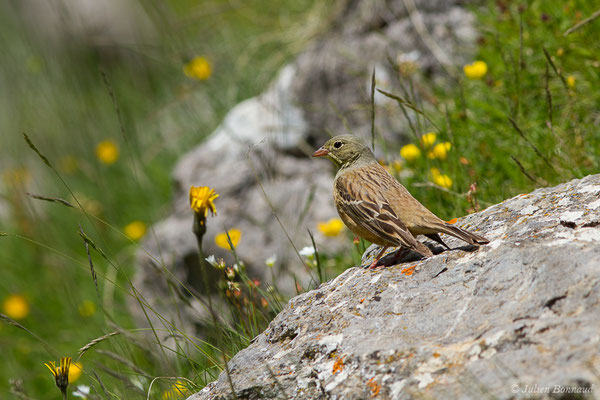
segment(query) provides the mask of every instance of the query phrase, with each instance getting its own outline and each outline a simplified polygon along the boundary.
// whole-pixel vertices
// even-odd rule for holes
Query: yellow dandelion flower
[[[89,300],[84,300],[78,307],[78,311],[81,316],[86,318],[91,316],[94,315],[96,310],[96,306],[94,302]]]
[[[416,145],[412,144],[407,144],[400,149],[400,156],[404,158],[407,162],[412,162],[422,155],[420,150]]]
[[[433,176],[433,182],[439,186],[446,188],[450,188],[452,185],[452,180],[448,175],[442,174],[438,174]]]
[[[576,80],[575,76],[571,75],[568,75],[566,79],[567,85],[570,87],[574,87],[576,82]]]
[[[188,390],[186,382],[182,380],[178,380],[173,384],[172,389],[173,391],[181,395],[181,396],[185,396]]]
[[[212,70],[211,66],[209,62],[206,58],[200,56],[194,58],[190,61],[184,65],[183,70],[185,75],[190,78],[200,80],[205,80],[209,78],[212,74]]]
[[[99,143],[96,147],[96,155],[99,160],[103,163],[109,165],[114,163],[118,160],[119,154],[119,150],[117,145],[115,141],[111,140],[106,140]]]
[[[171,390],[167,390],[162,393],[162,400],[169,400],[176,399],[177,394],[175,393]]]
[[[82,362],[76,362],[72,364],[68,372],[68,379],[70,383],[72,383],[79,379],[83,372],[82,366]]]
[[[472,79],[480,79],[486,75],[488,70],[487,64],[483,61],[475,61],[474,63],[468,64],[463,67],[464,72],[467,78]]]
[[[185,397],[185,396],[176,390],[172,389],[169,390],[165,391],[164,391],[162,395],[162,399],[165,400],[172,400],[181,399]]]
[[[429,147],[433,145],[435,143],[436,139],[436,135],[434,132],[430,132],[423,135],[422,135],[421,139],[421,143],[422,143],[424,147]]]
[[[440,170],[436,167],[432,167],[430,170],[431,174],[435,177],[435,176],[439,176],[441,174]]]
[[[17,294],[11,294],[5,298],[2,304],[2,309],[4,314],[11,318],[15,320],[20,320],[25,318],[29,313],[29,304],[23,295]]]
[[[190,207],[194,210],[195,213],[206,218],[209,210],[210,210],[214,216],[218,213],[214,204],[214,200],[218,198],[219,196],[214,190],[206,186],[200,187],[191,186],[189,194],[190,203]]]
[[[60,366],[56,367],[55,363],[52,360],[44,364],[50,371],[54,377],[56,386],[60,389],[66,399],[66,391],[69,384],[70,371],[71,361],[72,361],[71,357],[64,357],[60,359]]]
[[[222,248],[228,250],[232,250],[227,239],[227,232],[223,232],[215,235],[215,241],[216,245]],[[237,247],[241,239],[242,233],[239,229],[232,229],[228,230],[229,236],[234,247]]]
[[[147,229],[145,223],[141,221],[136,220],[125,226],[124,231],[125,235],[134,241],[139,239],[145,235]]]
[[[428,158],[432,159],[436,158],[440,160],[445,160],[447,157],[447,153],[451,148],[451,143],[449,142],[442,142],[444,143],[440,143],[436,144],[430,152],[428,152]]]
[[[333,237],[339,235],[343,229],[344,225],[341,219],[337,218],[333,218],[326,222],[319,222],[317,226],[319,231],[326,236]]]

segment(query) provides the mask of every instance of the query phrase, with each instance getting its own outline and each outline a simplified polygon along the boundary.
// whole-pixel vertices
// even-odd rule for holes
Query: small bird
[[[395,262],[406,249],[415,251],[425,257],[429,257],[433,255],[430,249],[414,237],[422,234],[448,248],[438,234],[445,233],[463,240],[472,245],[486,244],[490,241],[483,237],[450,224],[437,217],[410,194],[407,189],[377,162],[373,153],[363,141],[352,135],[340,135],[332,138],[312,154],[313,157],[328,157],[339,169],[334,180],[334,200],[339,216],[348,228],[356,235],[383,247],[370,266],[371,269],[376,267],[379,260],[388,247],[401,247],[394,260]]]

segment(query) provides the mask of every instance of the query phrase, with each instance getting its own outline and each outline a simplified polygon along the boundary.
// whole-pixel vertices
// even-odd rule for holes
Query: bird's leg
[[[384,253],[388,248],[388,246],[384,246],[382,249],[375,258],[373,262],[370,264],[369,269],[375,269],[380,259]]]
[[[407,254],[407,253],[411,251],[403,247],[400,247],[393,257],[391,265],[396,265],[397,262]]]

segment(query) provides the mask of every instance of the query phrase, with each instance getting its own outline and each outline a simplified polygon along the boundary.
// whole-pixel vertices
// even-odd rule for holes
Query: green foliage
[[[279,306],[276,301],[261,310],[262,320],[250,313],[246,324],[217,327],[211,343],[183,336],[168,322],[154,327],[156,338],[176,337],[176,347],[159,352],[140,338],[126,304],[137,303],[150,315],[154,312],[136,292],[131,281],[135,251],[141,247],[122,233],[131,221],[141,221],[147,226],[166,215],[172,189],[169,175],[178,156],[210,134],[233,105],[262,91],[279,69],[322,27],[331,7],[312,0],[280,2],[276,8],[267,0],[253,0],[238,4],[216,0],[197,2],[176,0],[141,2],[156,31],[144,44],[123,43],[115,48],[87,43],[81,38],[57,45],[33,30],[16,2],[0,4],[0,44],[4,52],[0,66],[0,131],[1,208],[8,211],[0,216],[0,236],[2,281],[0,285],[0,303],[12,293],[21,294],[29,306],[28,316],[17,321],[40,339],[4,320],[0,321],[0,348],[5,349],[0,374],[0,393],[9,392],[9,379],[21,379],[26,393],[34,398],[61,398],[43,362],[69,355],[78,360],[77,349],[104,337],[81,357],[86,374],[74,384],[92,385],[101,398],[146,398],[146,392],[154,377],[191,377],[186,385],[195,390],[216,377],[223,367],[223,357],[228,357],[247,345],[251,337],[264,328]],[[194,80],[183,73],[184,65],[198,55],[209,60],[211,67],[210,79]],[[118,159],[113,163],[96,155],[98,144],[105,141],[118,148]],[[176,379],[161,378],[153,382],[150,398],[160,398],[162,392],[171,390]],[[173,284],[173,297],[185,291],[165,269],[164,278]],[[91,274],[85,244],[89,247],[93,267],[98,279],[98,295]],[[31,144],[24,142],[22,133],[26,134]],[[34,146],[47,163],[32,150]],[[117,330],[118,336],[104,336]]]
[[[508,2],[489,3],[473,9],[477,16],[480,34],[476,59],[485,62],[488,68],[487,74],[480,79],[470,79],[461,71],[457,71],[455,85],[436,88],[433,100],[419,105],[419,109],[424,109],[431,121],[409,109],[405,110],[413,122],[415,142],[427,153],[417,138],[429,131],[436,132],[438,140],[452,142],[447,160],[431,159],[423,156],[413,163],[405,166],[403,181],[421,201],[446,220],[476,209],[471,184],[477,183],[477,198],[483,208],[520,193],[598,172],[600,160],[600,137],[597,130],[599,118],[600,92],[595,90],[600,76],[600,43],[594,39],[600,32],[600,23],[596,20],[567,35],[565,31],[595,11],[594,4],[584,1],[555,2],[533,1],[525,5]],[[431,167],[438,168],[452,179],[453,185],[448,192],[422,183],[432,180]],[[405,94],[416,105],[417,99],[410,98],[413,88],[409,78],[400,78],[407,88]]]

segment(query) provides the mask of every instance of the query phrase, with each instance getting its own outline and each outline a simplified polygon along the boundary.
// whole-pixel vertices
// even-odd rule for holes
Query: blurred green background
[[[126,10],[116,0],[114,12],[75,11],[66,6],[52,12],[33,1],[0,3],[0,174],[0,231],[10,235],[0,237],[0,299],[3,313],[12,319],[0,321],[0,393],[26,393],[33,398],[61,398],[44,363],[68,354],[76,358],[77,348],[120,327],[127,331],[136,329],[125,306],[138,239],[152,223],[167,215],[171,193],[169,174],[177,158],[212,132],[230,108],[242,100],[261,92],[281,67],[326,29],[335,4],[310,0],[271,2],[265,0],[237,1],[147,1]],[[566,37],[564,32],[596,11],[591,1],[555,1],[523,2],[491,1],[474,8],[480,33],[476,58],[484,62],[487,70],[480,77],[462,70],[451,86],[432,86],[433,98],[428,103],[405,97],[426,110],[435,126],[419,114],[410,141],[414,146],[412,156],[394,151],[386,162],[420,200],[446,219],[477,210],[522,192],[598,172],[600,161],[600,41],[600,25],[597,19]],[[188,377],[183,386],[195,391],[217,376],[222,367],[222,353],[231,354],[251,338],[231,332],[232,345],[198,343],[198,350],[167,359],[122,334],[97,345],[108,353],[88,352],[81,361],[85,371],[75,384],[91,385],[100,392],[99,379],[109,392],[101,398],[144,398],[154,376]],[[97,297],[78,224],[106,254],[106,260],[92,251],[100,289]],[[29,198],[26,191],[81,203],[91,216],[63,206]],[[175,379],[159,379],[153,386],[151,398],[179,398],[172,386]],[[451,143],[443,157],[422,140],[424,133],[435,131],[437,144]],[[25,132],[60,174],[60,178],[38,158],[22,138]],[[344,255],[330,254],[322,260],[335,271],[346,267],[349,260]],[[399,67],[398,78],[408,86],[412,77]],[[94,16],[92,25],[85,27],[83,15]],[[386,145],[399,151],[405,143],[390,143]],[[513,118],[523,136],[509,122]]]
[[[282,65],[325,28],[331,5],[312,0],[272,2],[264,0],[238,1],[209,0],[200,2],[184,0],[134,2],[107,1],[96,7],[92,3],[63,1],[48,6],[36,1],[0,3],[0,132],[0,231],[20,236],[1,237],[0,246],[0,292],[1,312],[8,313],[45,342],[1,320],[0,325],[0,346],[3,360],[0,370],[0,394],[10,392],[9,379],[21,379],[26,393],[34,398],[60,398],[44,362],[66,355],[76,356],[76,350],[91,340],[113,330],[110,323],[129,329],[135,328],[124,304],[138,238],[152,223],[167,215],[171,193],[169,175],[178,157],[211,133],[231,107],[263,90]],[[194,364],[175,361],[153,363],[152,351],[131,346],[128,340],[115,338],[106,347],[156,376],[188,376],[201,384],[204,379]],[[150,381],[142,376],[139,391],[99,368],[98,363],[137,379],[138,373],[108,357],[86,357],[83,361],[86,375],[76,383],[90,384],[93,369],[101,375],[109,391],[121,398],[144,397]],[[111,268],[97,253],[93,254],[101,299],[97,298],[78,224],[93,238],[119,268]],[[73,193],[92,216],[65,207],[29,198],[26,192],[61,198],[75,204]],[[22,138],[25,132],[61,175],[67,186],[44,165]],[[171,387],[172,381],[156,382],[151,398]]]

